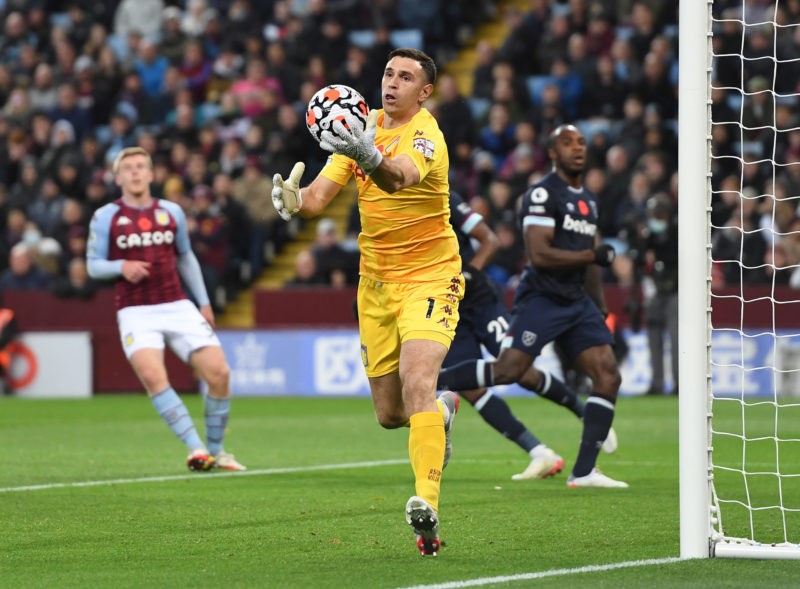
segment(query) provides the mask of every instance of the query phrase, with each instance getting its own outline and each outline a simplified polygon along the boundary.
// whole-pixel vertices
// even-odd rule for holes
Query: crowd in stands
[[[292,236],[291,227],[278,220],[268,197],[273,172],[288,173],[295,161],[307,162],[306,180],[315,176],[327,157],[305,129],[303,115],[308,98],[326,83],[343,83],[358,89],[373,107],[380,105],[380,75],[388,52],[397,45],[415,45],[433,55],[442,71],[435,96],[425,105],[438,119],[450,151],[451,186],[485,217],[501,239],[501,249],[489,271],[498,284],[512,286],[525,261],[515,215],[516,200],[526,186],[549,171],[546,137],[559,123],[576,122],[589,141],[586,183],[601,199],[601,233],[623,253],[605,278],[629,285],[651,270],[638,248],[648,225],[648,203],[657,197],[677,207],[677,6],[668,0],[531,0],[525,10],[487,0],[89,0],[65,3],[54,0],[0,0],[2,27],[0,47],[0,288],[49,288],[64,296],[90,296],[96,288],[78,261],[85,253],[88,221],[95,209],[118,196],[108,165],[122,148],[137,144],[152,153],[155,165],[154,194],[182,204],[212,298],[220,308],[231,292],[248,285]],[[800,37],[789,32],[777,37],[778,57],[786,68],[776,73],[771,30],[719,22],[714,42],[717,53],[745,51],[745,58],[715,58],[714,122],[714,126],[715,156],[742,149],[737,129],[740,118],[748,127],[741,174],[736,159],[714,158],[713,216],[714,230],[714,259],[735,259],[742,250],[748,257],[744,280],[756,283],[772,279],[767,262],[798,265],[800,245],[788,236],[771,238],[751,228],[774,228],[780,235],[797,228],[794,201],[780,197],[800,194],[800,166],[746,165],[767,156],[800,163],[800,141],[794,96],[773,101],[771,91],[794,93]],[[354,215],[344,235],[336,237],[334,224],[321,223],[316,243],[297,259],[298,275],[292,284],[355,284],[353,238],[359,227]],[[445,67],[481,24],[494,15],[503,19],[509,34],[498,46],[480,38],[468,96]],[[778,23],[800,20],[800,1],[779,2]],[[742,2],[717,0],[713,7],[715,19],[734,18]],[[719,284],[739,282],[739,268],[722,262],[715,277]],[[732,89],[747,81],[745,95]]]
[[[179,203],[186,213],[190,234],[213,303],[220,309],[233,292],[251,283],[291,236],[289,228],[278,220],[269,198],[272,172],[287,174],[295,161],[306,161],[310,178],[323,166],[325,155],[304,128],[306,100],[326,83],[347,83],[361,89],[373,104],[379,100],[379,79],[387,52],[397,44],[419,43],[443,61],[449,60],[493,7],[489,0],[471,0],[455,3],[436,0],[137,0],[0,0],[0,289],[46,288],[61,296],[90,297],[99,286],[87,278],[84,259],[88,222],[96,209],[120,195],[110,173],[110,164],[121,149],[138,144],[153,155],[155,176],[153,194]]]

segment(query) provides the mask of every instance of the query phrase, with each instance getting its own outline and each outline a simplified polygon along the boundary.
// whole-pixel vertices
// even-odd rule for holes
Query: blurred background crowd
[[[513,287],[525,262],[515,216],[515,202],[526,186],[549,171],[545,143],[550,130],[567,121],[579,125],[590,143],[585,184],[601,198],[601,233],[621,253],[606,280],[660,294],[677,292],[677,6],[669,0],[531,0],[527,4],[479,0],[81,0],[0,0],[0,288],[47,288],[61,296],[90,296],[98,286],[87,279],[84,259],[88,221],[95,209],[119,196],[108,166],[120,149],[137,144],[152,153],[155,165],[154,195],[178,202],[186,212],[192,241],[217,311],[239,290],[249,286],[293,236],[291,229],[277,219],[268,196],[273,172],[288,173],[295,161],[307,162],[306,182],[320,170],[326,155],[306,131],[303,117],[309,96],[327,83],[343,83],[358,89],[373,107],[380,105],[380,77],[388,51],[399,45],[415,45],[434,56],[442,72],[435,95],[426,106],[438,118],[451,154],[451,186],[488,220],[503,244],[488,273],[501,286]],[[800,162],[800,131],[785,131],[797,126],[795,98],[774,100],[769,90],[795,91],[797,73],[774,68],[772,29],[719,24],[714,49],[721,54],[744,48],[745,61],[731,55],[714,61],[716,84],[732,90],[715,90],[714,119],[737,123],[714,125],[715,157],[743,153],[744,159],[714,157],[713,215],[717,286],[770,280],[791,283],[792,273],[774,277],[770,262],[786,267],[800,261],[800,242],[785,234],[798,223],[793,200],[766,200],[762,195],[800,195],[800,166],[773,167],[762,160],[774,156]],[[353,285],[357,279],[356,214],[342,233],[327,219],[316,226],[317,241],[297,256],[294,285]],[[477,42],[477,65],[468,73],[471,92],[446,68],[464,46]],[[508,34],[498,43],[473,37],[481,24],[493,18],[501,18]],[[777,38],[781,59],[800,56],[800,36]],[[800,20],[800,0],[779,3],[778,22]],[[719,0],[714,3],[715,18],[737,18],[739,2]],[[724,261],[737,259],[743,251],[746,269]],[[776,229],[775,244],[759,227]],[[747,127],[745,137],[738,133],[740,119]],[[736,92],[744,78],[747,93]],[[768,3],[752,1],[752,11]]]

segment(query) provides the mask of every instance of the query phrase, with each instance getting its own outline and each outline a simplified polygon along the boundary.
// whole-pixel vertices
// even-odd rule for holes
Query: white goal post
[[[715,0],[683,0],[679,6],[679,361],[680,557],[685,558],[724,557],[771,559],[800,559],[800,400],[790,384],[800,370],[781,354],[790,346],[800,347],[800,327],[788,330],[783,320],[794,302],[800,310],[800,290],[777,295],[778,276],[795,270],[793,280],[800,276],[800,261],[779,262],[775,246],[792,234],[777,222],[776,210],[790,206],[800,218],[800,193],[781,189],[781,175],[794,165],[800,169],[800,156],[787,162],[777,144],[795,130],[800,138],[800,117],[787,126],[778,121],[779,105],[791,105],[800,115],[800,85],[790,94],[776,88],[788,62],[800,62],[800,19],[775,20],[785,0],[770,0],[770,7],[758,0],[716,1],[726,9],[723,17],[714,8]],[[714,78],[722,49],[716,49],[714,34],[723,29],[741,37],[740,53],[734,56],[741,65],[739,87],[721,87],[730,99],[725,106],[738,116],[721,124],[734,125],[733,153],[717,154],[713,138],[721,123],[712,119],[712,93],[721,90]],[[724,231],[739,243],[739,260],[714,258],[712,232]],[[733,265],[740,282],[726,295],[712,289],[715,266]],[[768,113],[760,123],[745,119],[745,105],[758,93],[769,97]],[[728,299],[740,310],[737,324],[713,325],[712,312]],[[768,243],[761,265],[746,261],[746,238],[760,236]],[[771,308],[771,326],[754,328],[746,311],[755,303]],[[739,179],[738,187],[720,189],[713,172],[726,157],[725,168]],[[773,68],[770,84],[750,83],[754,61],[762,60]],[[714,225],[712,203],[723,197],[734,212],[727,223]],[[745,287],[745,274],[755,270],[767,278],[760,299]],[[771,170],[762,183],[751,182],[744,170],[751,165]],[[755,58],[748,53],[753,33],[771,40]],[[779,40],[797,44],[797,54],[788,58],[778,49]],[[733,358],[721,359],[715,342],[729,343]],[[765,348],[760,360],[752,360],[745,350]],[[760,224],[748,226],[756,204],[759,208]],[[722,392],[720,374],[736,385]],[[773,139],[752,141],[752,137],[765,135]]]

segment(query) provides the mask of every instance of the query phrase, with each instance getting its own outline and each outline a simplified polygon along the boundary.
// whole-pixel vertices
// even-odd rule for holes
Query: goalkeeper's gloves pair
[[[355,161],[368,176],[382,163],[382,155],[374,144],[377,120],[377,111],[372,110],[368,116],[365,130],[361,130],[360,122],[353,115],[345,115],[344,121],[334,121],[333,128],[335,134],[330,131],[323,131],[320,146],[327,151],[347,156]],[[271,195],[274,206],[281,218],[287,221],[302,208],[302,200],[299,183],[306,166],[303,162],[298,162],[294,166],[288,178],[284,181],[280,173],[273,175],[273,187]]]

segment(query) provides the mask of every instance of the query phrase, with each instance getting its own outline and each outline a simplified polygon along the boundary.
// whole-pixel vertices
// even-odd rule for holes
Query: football
[[[359,122],[362,130],[366,127],[366,121],[369,112],[369,108],[364,98],[354,89],[345,85],[333,84],[318,90],[309,101],[306,114],[306,124],[310,133],[317,141],[321,141],[321,133],[326,130],[332,131],[332,125],[337,120],[343,121],[346,114],[354,115]]]

